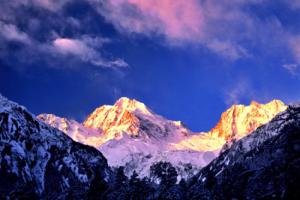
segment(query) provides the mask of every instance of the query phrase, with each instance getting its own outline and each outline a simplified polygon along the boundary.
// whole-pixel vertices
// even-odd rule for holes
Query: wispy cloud
[[[294,55],[297,62],[300,63],[300,35],[295,35],[297,36],[290,36],[290,38],[289,43],[292,50],[292,52]]]
[[[242,57],[248,57],[249,55],[246,49],[243,47],[239,45],[231,43],[230,41],[224,41],[214,40],[212,41],[207,43],[207,47],[212,51],[222,56],[231,60],[236,60]]]
[[[70,0],[33,0],[32,2],[37,5],[42,7],[48,9],[55,11],[56,11],[61,8],[64,4],[68,2]]]
[[[255,97],[253,88],[252,87],[250,83],[247,79],[241,79],[237,81],[235,81],[235,84],[228,88],[224,90],[224,94],[225,102],[227,105],[238,104],[243,100],[253,99],[253,97]]]
[[[124,32],[131,32],[147,34],[160,34],[171,40],[177,39],[184,40],[191,40],[193,37],[196,41],[202,34],[203,18],[201,8],[196,0],[191,0],[187,1],[183,0],[151,0],[147,1],[139,0],[108,0],[106,4],[98,7],[100,12],[120,30]]]
[[[12,0],[15,5],[28,5],[40,7],[45,9],[53,11],[57,11],[63,7],[66,3],[70,2],[70,0]]]
[[[5,40],[14,41],[18,41],[24,43],[28,43],[28,45],[31,41],[30,37],[25,33],[19,30],[15,25],[11,24],[7,24],[1,21],[0,22],[0,34]]]
[[[119,58],[115,60],[108,60],[104,58],[89,42],[93,39],[88,37],[84,37],[84,39],[59,38],[56,38],[52,43],[55,52],[56,52],[63,55],[69,55],[74,56],[80,59],[85,62],[89,62],[94,65],[98,66],[109,67],[128,67],[129,65],[123,60]]]
[[[285,69],[292,75],[295,76],[298,74],[300,67],[299,65],[294,63],[295,64],[284,64],[283,67]]]

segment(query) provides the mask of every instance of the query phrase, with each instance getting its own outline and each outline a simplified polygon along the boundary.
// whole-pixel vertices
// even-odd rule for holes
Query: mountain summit
[[[282,101],[278,100],[273,100],[266,104],[259,104],[258,102],[252,101],[249,106],[241,105],[235,105],[231,106],[228,110],[223,113],[222,114],[220,119],[216,126],[209,132],[210,135],[223,138],[226,140],[229,139],[239,139],[245,136],[255,130],[255,129],[271,120],[272,118],[280,112],[284,111],[287,107]]]
[[[113,106],[105,105],[98,108],[91,114],[88,117],[83,123],[86,127],[95,128],[99,128],[105,132],[109,130],[113,127],[121,126],[125,127],[129,132],[133,132],[135,130],[130,129],[136,124],[138,120],[134,117],[133,113],[139,113],[147,115],[152,115],[151,111],[142,103],[135,100],[136,99],[130,99],[125,97],[121,97]]]
[[[117,136],[121,133],[125,133],[133,137],[145,137],[160,138],[170,136],[170,134],[173,134],[179,130],[183,134],[188,134],[189,130],[182,126],[181,122],[175,121],[171,121],[166,119],[161,116],[157,115],[153,112],[144,104],[134,99],[130,99],[126,97],[121,97],[113,106],[105,105],[98,108],[91,114],[88,117],[83,123],[84,126],[90,128],[98,129],[102,130],[107,137],[113,138]]]

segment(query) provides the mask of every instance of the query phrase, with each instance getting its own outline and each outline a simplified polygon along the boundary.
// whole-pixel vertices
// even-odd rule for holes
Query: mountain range
[[[108,164],[113,167],[125,166],[125,173],[129,176],[135,171],[142,177],[150,175],[150,166],[159,161],[165,161],[169,162],[176,167],[180,175],[179,178],[187,178],[192,176],[200,169],[217,156],[222,147],[249,134],[258,127],[268,122],[278,113],[284,111],[287,107],[284,103],[278,100],[274,100],[266,104],[260,104],[253,101],[249,106],[239,105],[234,105],[224,112],[216,126],[207,132],[193,132],[185,126],[182,122],[169,120],[155,113],[144,104],[134,99],[122,97],[113,105],[103,105],[96,109],[81,123],[64,118],[58,117],[52,114],[42,114],[37,117],[49,125],[59,129],[64,132],[74,140],[94,147],[100,150],[108,160]]]
[[[193,132],[180,122],[166,119],[156,114],[140,102],[126,98],[121,98],[112,106],[102,106],[98,108],[82,123],[48,114],[42,114],[37,117],[22,106],[7,99],[0,94],[0,199],[7,199],[171,199],[187,199],[191,200],[202,199],[299,199],[300,195],[298,188],[300,181],[300,104],[286,105],[280,101],[274,100],[266,104],[260,104],[253,101],[249,106],[235,105],[224,112],[216,126],[207,132]],[[183,162],[186,168],[193,168],[192,172],[186,169],[182,171]]]

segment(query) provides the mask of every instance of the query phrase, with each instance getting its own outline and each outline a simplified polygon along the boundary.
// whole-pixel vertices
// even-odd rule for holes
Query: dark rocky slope
[[[289,106],[287,110],[279,114],[269,123],[259,128],[251,134],[235,143],[207,166],[201,170],[199,174],[191,180],[188,195],[188,199],[300,199],[300,193],[299,187],[300,183],[300,105]]]
[[[108,188],[112,173],[107,164],[106,160],[99,151],[91,147],[75,142],[63,133],[56,129],[49,126],[38,120],[23,107],[15,103],[8,100],[0,95],[0,200],[5,198],[18,199],[62,199],[71,198],[82,199],[97,195],[99,199]]]

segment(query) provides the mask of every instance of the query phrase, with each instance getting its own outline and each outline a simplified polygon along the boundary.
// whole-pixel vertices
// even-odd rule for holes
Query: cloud
[[[285,69],[291,74],[294,76],[298,75],[297,74],[298,69],[299,71],[300,66],[297,64],[284,64],[283,67]]]
[[[298,36],[290,36],[289,44],[291,48],[293,54],[297,62],[300,63],[300,35],[296,35]]]
[[[121,31],[149,34],[160,34],[171,40],[175,39],[186,40],[191,40],[193,37],[196,41],[202,34],[203,17],[201,9],[196,0],[191,0],[187,1],[183,0],[150,0],[146,1],[140,0],[108,0],[103,6],[99,7],[99,11]]]
[[[64,5],[70,0],[32,0],[32,4],[38,6],[42,7],[43,8],[48,9],[52,11],[56,11],[63,7],[63,5]]]
[[[213,40],[207,44],[207,47],[212,51],[222,56],[231,60],[236,60],[242,57],[248,57],[249,55],[246,49],[239,45],[233,44],[229,41],[225,41]]]
[[[4,62],[6,62],[13,66],[19,65],[20,66],[35,65],[35,63],[42,63],[49,67],[59,66],[63,68],[74,68],[82,66],[97,66],[107,68],[125,68],[129,66],[123,59],[112,55],[106,51],[105,47],[110,45],[114,41],[101,35],[96,29],[91,29],[90,21],[94,19],[89,15],[83,15],[79,18],[70,14],[65,11],[68,6],[74,7],[71,1],[67,0],[12,0],[3,2],[0,8],[0,47],[6,51],[0,51],[0,59]],[[11,42],[19,42],[24,45],[10,45]],[[85,7],[85,9],[94,9],[91,7]],[[85,4],[89,6],[89,3],[85,1]],[[16,63],[11,63],[13,59]],[[18,69],[23,67],[14,67]]]
[[[242,58],[249,57],[249,53],[246,47],[243,46],[241,41],[253,36],[256,30],[254,27],[254,20],[242,8],[247,4],[260,4],[262,1],[244,1],[240,0],[230,1],[222,1],[210,0],[206,1],[190,0],[149,0],[145,1],[141,0],[109,0],[104,4],[99,5],[98,1],[93,0],[89,0],[107,20],[113,24],[117,29],[123,33],[136,34],[142,34],[150,37],[155,36],[163,37],[167,41],[167,45],[175,46],[179,46],[187,44],[191,44],[195,46],[202,46],[207,48],[214,53],[233,61]]]
[[[79,56],[86,57],[93,56],[90,54],[92,54],[96,53],[83,42],[79,40],[75,39],[63,38],[58,38],[53,41],[54,48],[55,47],[60,53],[65,54],[71,54]]]
[[[141,35],[156,39],[165,45],[173,47],[196,47],[196,49],[206,49],[230,61],[253,57],[257,53],[252,51],[259,49],[267,54],[269,49],[284,49],[288,46],[296,59],[300,61],[299,45],[293,44],[299,42],[287,42],[290,33],[275,15],[263,17],[252,8],[258,7],[263,10],[275,2],[268,0],[226,0],[222,1],[214,0],[108,0],[101,1],[97,0],[81,0],[79,6],[71,0],[12,0],[4,3],[0,8],[0,20],[12,26],[2,30],[15,33],[7,36],[6,40],[10,37],[23,42],[31,38],[39,41],[35,44],[41,43],[46,44],[58,38],[73,39],[73,45],[78,45],[78,49],[72,49],[56,45],[57,50],[62,55],[72,55],[94,64],[104,63],[110,66],[116,63],[125,66],[125,62],[121,63],[120,58],[109,61],[94,58],[105,55],[99,52],[104,50],[103,45],[108,43],[102,41],[98,42],[94,39],[104,40],[99,33],[100,28],[95,26],[100,17],[95,15],[101,15],[121,33],[127,35]],[[84,16],[84,12],[77,11],[78,7],[88,8],[88,16]],[[33,10],[36,12],[28,12],[28,8]],[[299,5],[296,0],[292,5]],[[85,35],[92,40],[84,39]],[[288,7],[292,4],[283,3]],[[37,36],[40,30],[42,35]],[[43,15],[46,11],[47,18]],[[83,16],[78,18],[78,13]],[[71,9],[67,9],[69,5]]]
[[[5,39],[11,41],[16,41],[24,43],[30,43],[31,41],[30,37],[25,33],[19,30],[15,25],[11,24],[7,24],[1,21],[0,22],[0,35]]]
[[[110,68],[111,67],[115,67],[124,68],[129,67],[129,64],[124,61],[123,59],[119,58],[118,58],[115,60],[109,61],[101,59],[99,59],[92,62],[96,65],[100,65],[101,66]]]
[[[52,42],[55,52],[65,55],[69,55],[74,56],[80,59],[85,62],[88,62],[92,64],[97,66],[110,67],[128,67],[129,65],[123,60],[119,58],[115,60],[108,60],[104,58],[103,57],[95,48],[95,44],[91,44],[91,41],[96,41],[100,39],[94,39],[87,37],[83,37],[83,39],[60,38],[57,38]]]
[[[276,13],[273,15],[266,13],[266,17],[254,9],[256,7],[263,11],[271,6],[280,6],[285,5],[293,9],[285,2],[276,2],[268,0],[226,0],[222,1],[214,0],[207,0],[203,1],[195,0],[146,0],[107,0],[104,4],[100,4],[98,0],[89,0],[89,1],[107,21],[111,23],[122,33],[131,35],[134,34],[163,38],[167,45],[173,47],[191,45],[195,47],[203,47],[222,57],[232,61],[245,58],[250,58],[257,52],[250,52],[257,48],[263,49],[276,48],[286,48],[287,42],[282,42],[282,40],[287,40],[286,28],[276,16]],[[298,0],[293,2],[293,8],[298,6]]]
[[[235,81],[235,84],[231,87],[224,90],[224,94],[225,102],[227,105],[237,104],[240,103],[241,100],[245,100],[251,99],[254,97],[255,97],[253,88],[252,87],[250,83],[247,79],[241,79],[237,81]]]
[[[57,11],[62,8],[65,4],[69,2],[71,0],[11,0],[11,4],[16,7],[17,6],[29,6],[27,5],[43,8],[52,11]]]

